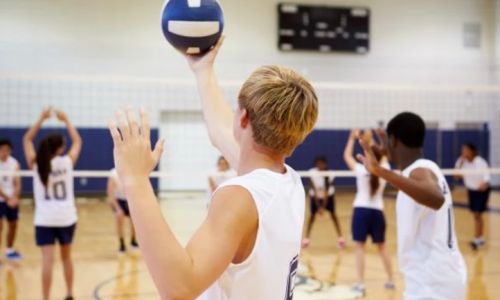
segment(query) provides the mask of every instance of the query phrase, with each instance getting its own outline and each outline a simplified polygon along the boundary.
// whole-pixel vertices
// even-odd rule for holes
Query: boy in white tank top
[[[359,140],[365,153],[357,156],[363,162],[368,171],[382,178],[400,190],[397,198],[396,209],[399,265],[404,276],[405,283],[404,300],[418,300],[422,299],[433,300],[464,300],[466,293],[466,267],[458,246],[455,232],[451,194],[445,178],[438,166],[434,162],[422,158],[422,151],[425,135],[425,123],[418,115],[406,112],[398,115],[389,122],[386,135],[382,131],[378,131],[382,145],[374,146],[373,138],[370,130],[365,131]],[[376,162],[374,150],[388,155],[389,159],[401,170],[402,175],[382,167]]]
[[[141,249],[150,272],[162,299],[181,299],[238,300],[242,299],[261,300],[292,299],[295,276],[298,264],[305,207],[305,194],[299,175],[284,163],[285,159],[304,139],[313,128],[317,118],[318,102],[312,86],[302,77],[291,70],[282,67],[272,66],[263,67],[254,72],[244,84],[239,95],[238,108],[235,114],[223,97],[213,70],[213,63],[221,45],[222,39],[214,49],[202,57],[188,57],[189,63],[197,79],[204,114],[211,141],[237,171],[239,176],[225,182],[214,193],[207,218],[186,246],[179,244],[163,217],[154,195],[148,176],[160,158],[163,143],[160,141],[151,152],[148,118],[143,111],[141,126],[130,109],[126,116],[119,112],[119,130],[113,123],[110,128],[115,147],[115,165],[124,187],[136,228]]]

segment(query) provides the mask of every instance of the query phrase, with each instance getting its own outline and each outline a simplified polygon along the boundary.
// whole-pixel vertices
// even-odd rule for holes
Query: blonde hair
[[[247,110],[253,131],[253,137],[256,143],[282,155],[290,155],[312,130],[316,122],[318,114],[318,102],[316,94],[311,84],[303,77],[291,69],[279,66],[264,66],[255,71],[242,86],[239,96],[239,108]]]

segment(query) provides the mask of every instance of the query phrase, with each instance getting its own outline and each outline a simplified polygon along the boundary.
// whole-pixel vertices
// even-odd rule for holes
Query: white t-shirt
[[[55,227],[65,227],[73,225],[77,222],[77,217],[74,194],[73,179],[73,163],[70,157],[66,156],[56,156],[51,161],[51,172],[49,176],[47,187],[44,186],[37,171],[37,168],[35,164],[33,183],[34,187],[35,209],[35,217],[34,222],[36,226]]]
[[[419,204],[403,192],[398,193],[396,206],[397,214],[398,255],[400,268],[404,276],[405,283],[404,300],[430,299],[443,300],[465,300],[467,277],[465,263],[458,247],[455,231],[453,208],[451,193],[445,178],[438,166],[431,160],[419,159],[402,172],[402,176],[409,177],[414,169],[423,168],[431,170],[436,176],[446,201],[438,211]]]
[[[4,194],[8,196],[8,197],[12,197],[14,195],[15,189],[14,183],[15,177],[16,176],[2,175],[0,177],[0,188]],[[17,160],[11,156],[9,156],[6,161],[1,161],[0,159],[0,171],[10,171],[8,172],[17,171],[19,168],[19,164]],[[4,202],[7,200],[0,197],[0,202]]]
[[[355,175],[356,173],[356,184],[357,190],[355,199],[353,205],[355,207],[369,208],[374,209],[383,210],[384,206],[383,201],[383,195],[386,185],[386,181],[379,177],[379,187],[374,195],[372,197],[371,192],[370,181],[371,175],[366,169],[364,165],[357,163],[356,164],[354,170]],[[383,168],[390,169],[390,165],[385,161],[381,164]]]
[[[464,184],[468,190],[478,190],[483,182],[490,183],[490,176],[489,172],[482,172],[484,173],[468,174],[463,175]],[[462,165],[461,169],[468,170],[474,170],[487,169],[489,168],[488,164],[485,159],[477,155],[471,162],[463,158],[459,158],[456,163],[456,168],[460,168],[461,163]]]
[[[122,200],[126,200],[126,199],[123,187],[119,179],[118,174],[115,168],[114,168],[109,172],[111,173],[110,178],[114,181],[116,186],[115,191],[115,195],[116,199]]]
[[[249,191],[255,202],[258,213],[259,222],[256,240],[253,251],[245,261],[238,265],[231,264],[219,279],[198,299],[207,300],[262,300],[291,299],[298,263],[305,210],[305,194],[300,176],[290,167],[286,166],[287,172],[283,174],[276,173],[266,169],[258,169],[246,175],[230,179],[222,184],[221,188],[227,186],[240,186]]]
[[[315,195],[315,190],[311,187],[309,190],[309,195],[312,197],[324,195],[330,196],[334,195],[335,191],[334,184],[333,186],[334,177],[332,176],[328,176],[328,189],[326,189],[325,184],[325,176],[321,176],[320,174],[313,174],[321,172],[318,168],[313,168],[308,171],[312,173],[310,179],[316,189],[320,195]]]

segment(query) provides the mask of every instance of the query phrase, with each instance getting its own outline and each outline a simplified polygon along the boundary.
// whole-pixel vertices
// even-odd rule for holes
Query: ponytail
[[[371,197],[375,196],[380,186],[380,178],[377,176],[373,174],[370,174],[370,195]],[[380,163],[382,156],[376,149],[372,147],[372,149],[375,155],[376,160]]]
[[[42,139],[40,143],[38,148],[36,157],[37,171],[41,181],[46,188],[48,183],[49,176],[51,172],[51,160],[55,155],[57,150],[64,145],[64,139],[62,135],[53,134],[55,135],[50,135]]]
[[[377,176],[373,174],[371,174],[370,177],[370,194],[372,197],[375,196],[375,195],[378,190],[380,186],[380,178]]]

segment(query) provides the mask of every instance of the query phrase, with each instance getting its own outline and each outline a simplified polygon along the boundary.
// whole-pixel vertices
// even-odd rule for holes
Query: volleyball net
[[[65,111],[81,133],[83,140],[83,149],[74,176],[82,181],[109,177],[108,170],[113,167],[112,144],[107,127],[116,110],[127,106],[144,107],[149,111],[154,137],[166,139],[164,155],[159,166],[160,172],[151,174],[153,178],[158,179],[160,190],[200,190],[206,187],[207,175],[214,169],[219,153],[211,146],[204,123],[199,98],[194,80],[97,76],[14,76],[0,75],[0,138],[8,137],[14,141],[14,157],[23,158],[21,140],[26,130],[37,118],[44,107],[52,106]],[[421,115],[429,128],[424,151],[425,157],[434,161],[450,175],[461,171],[452,169],[456,160],[460,155],[460,146],[465,142],[474,142],[492,167],[490,171],[495,185],[500,186],[500,152],[494,149],[500,149],[500,86],[490,85],[423,85],[328,82],[313,82],[319,98],[319,118],[314,132],[291,158],[290,164],[300,171],[310,169],[316,156],[327,155],[330,168],[335,170],[323,175],[341,178],[354,176],[351,172],[342,170],[345,166],[342,159],[342,151],[350,129],[383,127],[396,114],[403,111],[412,111]],[[227,100],[235,108],[239,89],[243,81],[221,80],[220,85]],[[49,120],[43,128],[62,129],[57,120]],[[29,171],[22,171],[21,176],[32,176]],[[301,176],[309,176],[308,172],[300,172]]]

